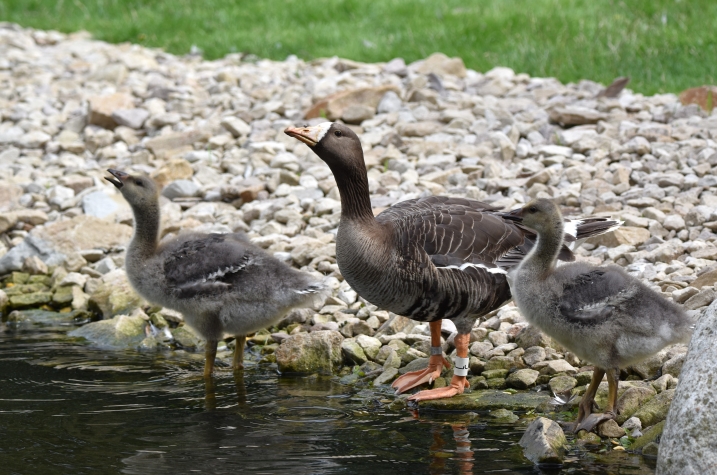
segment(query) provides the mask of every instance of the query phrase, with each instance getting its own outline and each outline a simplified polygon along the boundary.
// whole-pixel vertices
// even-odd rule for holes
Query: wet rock
[[[717,348],[714,344],[717,325],[717,303],[712,303],[705,312],[696,325],[681,373],[681,381],[674,393],[674,399],[670,408],[660,446],[657,474],[696,474],[709,473],[717,464],[717,452],[708,448],[714,447],[714,434],[707,428],[714,427],[717,422],[717,415],[714,411],[715,403],[714,381],[717,380]],[[668,389],[659,395],[672,391]]]
[[[568,376],[556,376],[550,380],[549,385],[551,391],[555,394],[560,394],[565,393],[573,389],[577,385],[577,381],[575,378]]]
[[[386,367],[383,371],[373,382],[374,386],[378,386],[386,384],[390,384],[398,375],[398,369],[393,367]]]
[[[617,438],[621,437],[626,434],[625,430],[619,426],[615,420],[608,420],[598,425],[598,434],[601,437],[613,438]]]
[[[539,417],[529,425],[518,444],[523,448],[523,455],[529,460],[535,464],[561,464],[564,458],[567,442],[563,431],[557,423],[547,418]]]
[[[490,410],[503,408],[515,411],[526,410],[532,410],[549,399],[548,393],[520,392],[513,394],[498,390],[490,389],[473,391],[471,394],[465,393],[451,398],[425,401],[421,401],[419,404],[422,409],[449,410]]]
[[[172,337],[175,342],[180,348],[194,351],[202,349],[205,345],[205,341],[190,327],[186,325],[181,325],[171,330]]]
[[[31,292],[33,293],[28,293],[10,296],[9,301],[8,308],[13,309],[36,308],[45,304],[49,304],[52,300],[52,292]]]
[[[666,418],[670,405],[675,393],[675,389],[668,389],[658,394],[642,405],[634,415],[635,417],[639,418],[643,426],[647,427],[662,421]]]
[[[643,435],[637,438],[633,443],[630,448],[635,452],[642,453],[643,449],[651,443],[653,443],[658,440],[662,433],[665,425],[665,421],[662,421],[654,425],[645,429],[642,433]],[[683,473],[680,471],[676,472],[664,472],[667,473]]]
[[[114,349],[132,349],[137,347],[146,336],[147,321],[139,315],[117,315],[110,319],[89,323],[68,333],[69,336],[84,338],[95,346]]]
[[[368,359],[362,348],[355,339],[351,338],[346,338],[341,343],[341,349],[343,353],[345,358],[352,364],[360,365],[366,362]]]
[[[497,409],[489,412],[489,416],[494,419],[500,422],[508,423],[512,423],[518,420],[520,418],[510,410],[504,409]]]
[[[629,418],[648,401],[654,397],[657,393],[652,387],[629,387],[621,394],[616,403],[615,408],[617,415],[616,421],[621,424]]]
[[[89,308],[103,316],[103,318],[110,318],[116,315],[130,313],[141,306],[144,302],[134,290],[131,286],[127,279],[124,269],[117,269],[106,274],[102,278],[102,282],[95,292],[91,296],[89,303]]]
[[[277,362],[282,373],[323,373],[330,374],[340,367],[343,360],[341,345],[344,338],[338,331],[323,330],[310,333],[300,333],[287,338],[276,351]]]

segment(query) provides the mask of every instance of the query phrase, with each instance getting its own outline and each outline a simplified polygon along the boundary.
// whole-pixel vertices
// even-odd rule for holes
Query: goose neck
[[[530,252],[525,261],[525,265],[533,270],[538,275],[545,277],[554,269],[557,258],[563,243],[563,228],[562,221],[555,223],[554,228],[546,232],[542,232],[538,234],[537,242],[533,250]]]
[[[158,244],[160,221],[160,212],[158,202],[145,207],[132,206],[134,217],[134,234],[128,249],[128,256],[133,256],[139,258],[149,257],[157,251]]]
[[[367,223],[375,223],[374,217],[371,205],[367,175],[365,165],[361,164],[361,167],[355,166],[342,168],[341,170],[335,170],[331,167],[340,193],[342,212],[342,220],[360,221]]]

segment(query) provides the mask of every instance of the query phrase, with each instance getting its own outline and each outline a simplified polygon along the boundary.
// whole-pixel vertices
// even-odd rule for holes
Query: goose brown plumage
[[[452,380],[449,387],[423,391],[411,396],[412,400],[436,399],[461,394],[467,386],[468,350],[471,330],[476,319],[503,305],[511,298],[505,271],[519,262],[533,244],[534,234],[504,216],[495,207],[470,199],[439,196],[408,200],[395,204],[374,218],[370,202],[367,173],[360,141],[350,127],[337,123],[324,123],[313,127],[287,128],[285,133],[307,144],[332,169],[341,197],[342,212],[336,240],[337,263],[344,278],[358,294],[373,304],[412,319],[431,323],[431,353],[428,369],[405,374],[392,384],[399,393],[434,379],[440,375],[442,368],[451,366],[442,355],[440,330],[442,318],[452,319],[458,331],[455,341],[457,358]],[[604,217],[573,222],[573,239],[606,232],[619,224]],[[564,245],[559,256],[566,261],[574,257]]]
[[[233,366],[236,371],[242,367],[245,336],[279,321],[291,308],[310,305],[315,295],[326,292],[324,285],[307,274],[292,268],[253,245],[243,233],[209,234],[189,232],[159,244],[160,215],[158,186],[151,178],[108,169],[112,177],[105,178],[116,187],[131,206],[134,217],[134,234],[127,250],[125,264],[129,282],[140,295],[150,302],[182,312],[186,323],[207,340],[204,375],[209,376],[213,372],[218,340],[226,334],[236,337]]]
[[[592,380],[580,403],[578,417],[573,430],[590,430],[603,421],[614,418],[620,369],[634,364],[654,354],[667,345],[687,341],[691,335],[693,322],[678,305],[665,299],[617,266],[596,266],[582,262],[571,263],[556,267],[556,258],[563,244],[563,219],[557,206],[549,200],[539,198],[508,214],[508,218],[517,220],[537,233],[537,243],[525,259],[509,273],[509,281],[514,300],[526,319],[582,359],[595,364]],[[596,391],[606,372],[609,386],[608,401],[604,413],[591,414]]]

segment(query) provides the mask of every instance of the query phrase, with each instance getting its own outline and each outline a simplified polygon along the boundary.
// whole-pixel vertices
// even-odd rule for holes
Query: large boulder
[[[557,423],[549,419],[543,417],[539,417],[529,425],[518,444],[523,448],[523,453],[526,458],[536,464],[561,464],[564,457],[567,441],[563,431]]]
[[[102,277],[102,282],[95,292],[92,294],[88,304],[89,309],[101,315],[106,319],[119,314],[127,314],[140,307],[144,302],[142,298],[137,294],[131,286],[128,280],[124,269],[116,269],[106,274]]]
[[[331,374],[341,366],[343,361],[342,344],[344,338],[338,331],[328,330],[322,330],[309,333],[300,333],[286,338],[275,352],[279,369],[283,373],[316,373]]]
[[[94,322],[89,323],[68,333],[69,336],[78,337],[82,337],[90,341],[93,345],[104,348],[121,349],[133,349],[137,347],[146,336],[146,332],[147,322],[139,312],[134,315],[118,315],[111,319]]]
[[[717,442],[714,429],[717,425],[717,394],[714,390],[714,385],[717,380],[717,347],[714,343],[717,330],[717,301],[711,304],[697,323],[680,376],[680,382],[676,390],[667,418],[660,445],[657,468],[657,475],[678,474],[687,475],[713,473],[717,464]]]

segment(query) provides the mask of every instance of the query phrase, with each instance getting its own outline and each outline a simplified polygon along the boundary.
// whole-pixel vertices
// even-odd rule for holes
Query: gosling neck
[[[562,245],[564,233],[562,219],[557,219],[553,224],[549,230],[538,233],[537,243],[533,249],[526,258],[524,262],[525,267],[529,268],[538,278],[546,278],[553,270]]]
[[[158,202],[155,201],[147,205],[140,206],[132,205],[134,217],[134,234],[128,249],[128,254],[137,258],[145,258],[154,254],[157,250],[158,244],[160,221],[160,211]]]

